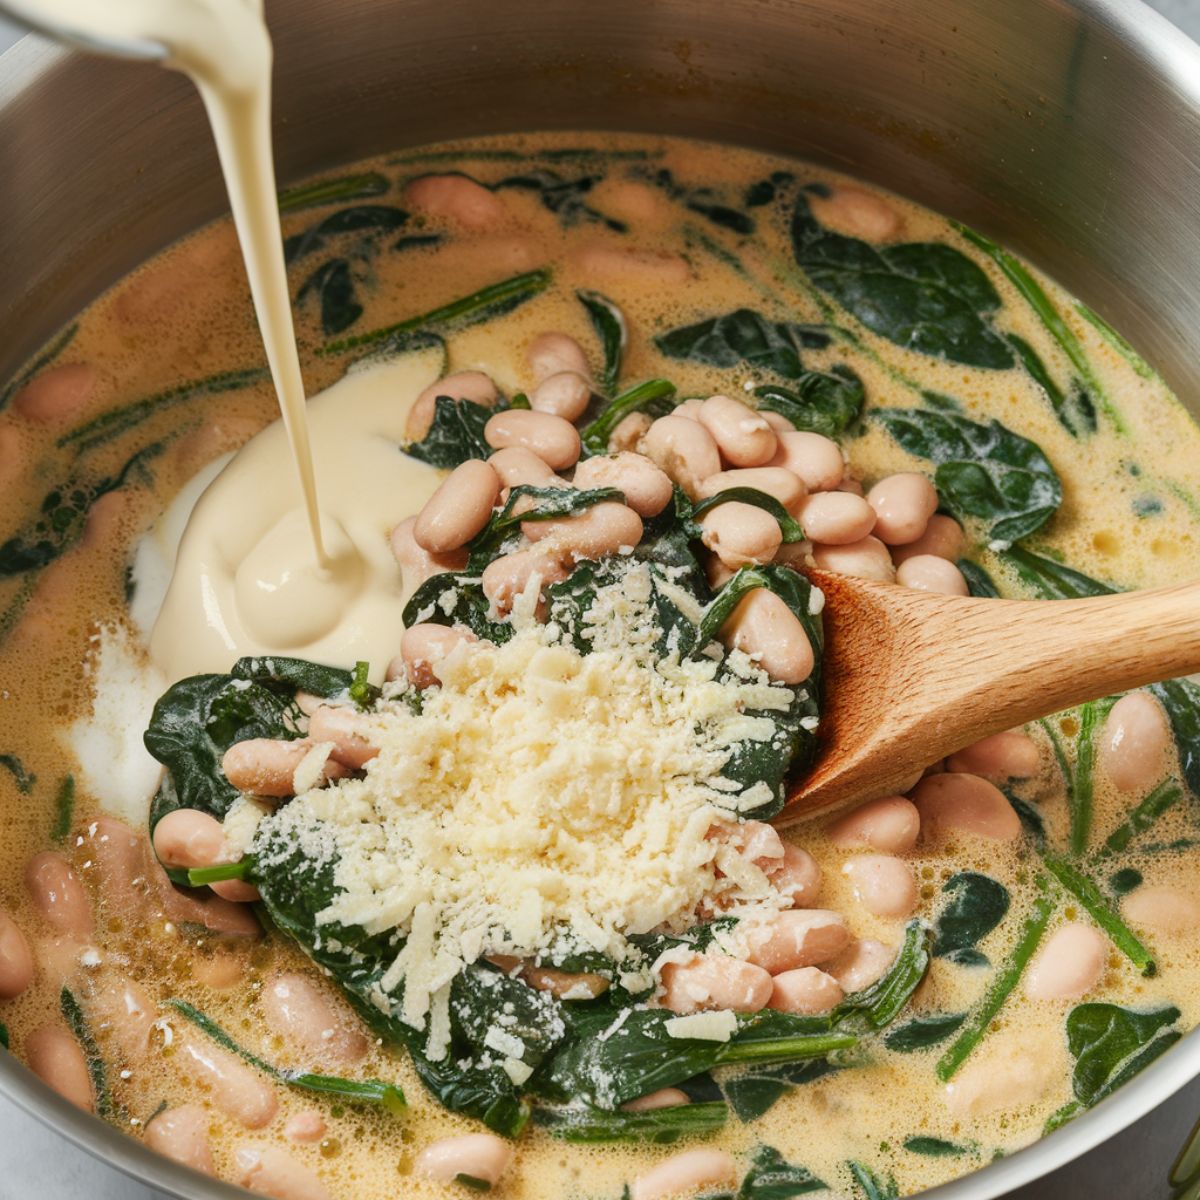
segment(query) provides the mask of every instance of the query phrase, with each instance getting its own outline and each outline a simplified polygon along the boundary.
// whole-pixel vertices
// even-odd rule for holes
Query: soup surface
[[[509,1196],[652,1197],[673,1189],[758,1195],[906,1196],[1019,1149],[1096,1102],[1163,1052],[1200,1018],[1194,803],[1200,784],[1200,689],[1182,680],[1059,715],[936,764],[905,798],[783,832],[811,873],[797,910],[841,914],[851,938],[803,969],[833,983],[839,1006],[793,1008],[792,1051],[744,1052],[750,1017],[696,1024],[641,1047],[643,1087],[618,1087],[624,1016],[562,1018],[612,1000],[529,989],[510,962],[494,974],[538,998],[524,1045],[489,1034],[513,1088],[493,1104],[465,1098],[463,1062],[418,1074],[409,1051],[350,1011],[356,960],[324,926],[288,925],[290,890],[239,864],[223,883],[259,883],[271,916],[168,881],[145,840],[187,781],[162,739],[199,740],[198,707],[168,731],[153,705],[168,687],[260,653],[361,672],[348,695],[363,700],[401,649],[402,611],[427,574],[387,548],[390,528],[423,508],[451,466],[497,448],[476,405],[451,383],[422,421],[413,405],[438,378],[482,371],[494,384],[487,406],[548,411],[543,334],[574,338],[589,385],[573,419],[597,451],[646,449],[650,421],[714,395],[735,398],[840,446],[846,463],[808,496],[871,496],[869,524],[852,535],[854,516],[737,498],[780,524],[776,563],[807,561],[932,589],[1053,599],[1194,578],[1200,529],[1200,432],[1154,372],[1101,319],[995,245],[933,213],[818,167],[694,141],[580,134],[491,139],[401,153],[283,193],[281,210],[323,502],[377,574],[354,595],[304,590],[298,606],[269,603],[271,537],[305,538],[282,434],[269,432],[216,473],[277,416],[233,230],[218,222],[166,251],[98,300],[4,391],[0,428],[4,815],[0,1008],[10,1049],[74,1099],[168,1154],[271,1195],[364,1198],[479,1188],[495,1163],[449,1171],[428,1150],[437,1140],[492,1128],[518,1137],[496,1186]],[[547,702],[542,758],[497,737],[494,775],[455,741],[432,769],[441,782],[467,763],[476,811],[444,809],[473,838],[479,890],[511,868],[529,895],[520,806],[558,742],[593,742],[582,790],[660,713],[653,704],[620,729],[561,724]],[[227,848],[257,852],[259,872],[293,854],[324,862],[308,834],[364,794],[361,776],[322,790],[328,749],[290,805],[225,798]],[[896,474],[931,479],[940,511],[918,542],[888,526],[888,494],[871,488]],[[564,1019],[590,1070],[540,1092],[521,1055]],[[423,868],[418,851],[390,843],[339,922],[383,937],[387,858]],[[429,738],[440,702],[455,737],[465,729],[435,671],[431,691],[384,689],[401,728]],[[735,888],[714,911],[680,884],[679,906],[719,927],[763,881],[710,857],[701,891]],[[741,561],[705,519],[690,537],[715,598]],[[407,1026],[431,1037],[439,986],[409,967]],[[453,624],[469,583],[421,594],[420,623]],[[518,656],[501,690],[524,687],[545,634],[534,629],[496,652]],[[651,454],[690,503],[705,495],[684,452]],[[688,963],[693,946],[653,963],[647,996],[625,1008],[659,1018],[664,965]],[[587,911],[633,903],[637,881],[601,874]],[[260,728],[230,709],[208,710],[213,779],[233,721]],[[230,695],[270,683],[290,706],[296,682],[269,666],[232,683]],[[625,814],[637,836],[605,862],[640,861],[649,794]],[[700,1147],[717,1152],[664,1183],[654,1165]],[[776,807],[769,787],[729,813],[727,827]],[[810,748],[815,709],[791,730],[798,764]],[[341,677],[301,680],[301,692],[345,696]],[[819,654],[819,604],[801,583],[811,644]],[[667,1087],[662,1107],[631,1115],[621,1104]],[[603,987],[640,994],[631,979],[602,965]],[[619,572],[611,604],[632,604],[630,576]],[[668,883],[651,876],[637,902],[648,904]],[[545,962],[596,977],[596,959],[571,963]],[[141,745],[148,725],[158,730],[157,761]],[[669,905],[650,925],[677,935]],[[702,997],[673,1009],[729,1009]],[[461,1012],[450,1039],[470,1038]]]

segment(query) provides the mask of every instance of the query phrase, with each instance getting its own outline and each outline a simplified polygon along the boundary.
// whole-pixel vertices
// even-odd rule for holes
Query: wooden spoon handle
[[[973,684],[994,683],[995,690],[980,699],[995,706],[995,719],[1013,725],[1105,695],[1153,682],[1200,671],[1200,581],[1140,592],[1064,601],[999,601],[1012,620],[1007,629],[1000,620],[1001,612],[993,608],[985,628],[966,641],[977,653]],[[971,662],[959,661],[965,670]]]
[[[985,736],[1117,691],[1200,671],[1200,581],[1141,592],[1063,601],[1020,601],[945,596],[813,571],[809,574],[826,593],[825,621],[827,649],[820,751],[813,769],[791,795],[781,823],[790,823],[809,813],[894,790],[935,761]]]

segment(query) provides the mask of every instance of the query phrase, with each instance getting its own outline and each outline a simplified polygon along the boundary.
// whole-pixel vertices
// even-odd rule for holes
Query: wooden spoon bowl
[[[820,749],[812,771],[797,783],[777,823],[788,825],[816,814],[907,788],[926,766],[988,735],[1114,692],[1200,671],[1200,582],[1079,600],[1025,601],[946,596],[812,569],[805,573],[825,594],[824,624],[826,634]]]

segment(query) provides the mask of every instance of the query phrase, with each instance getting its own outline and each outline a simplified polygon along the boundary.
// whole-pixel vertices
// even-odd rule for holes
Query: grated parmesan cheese
[[[552,950],[598,951],[644,975],[646,967],[627,935],[691,927],[701,903],[716,895],[725,908],[777,906],[782,902],[760,870],[717,858],[722,846],[705,835],[715,823],[765,798],[720,776],[735,741],[771,739],[773,723],[744,710],[785,710],[794,696],[742,655],[724,677],[713,659],[660,656],[649,568],[631,564],[613,583],[600,588],[585,621],[592,651],[584,655],[533,618],[533,603],[514,609],[514,636],[505,645],[462,644],[438,664],[443,686],[424,691],[419,714],[397,696],[366,717],[368,737],[379,749],[362,778],[308,791],[265,820],[265,852],[292,853],[298,844],[310,860],[335,861],[336,896],[317,920],[360,926],[372,934],[399,931],[405,943],[383,975],[375,1002],[386,1012],[395,993],[402,1020],[422,1030],[433,1007],[430,1052],[446,1053],[442,995],[457,974],[482,956],[534,957]],[[504,1058],[516,1058],[519,1042],[494,1029],[488,1045]]]
[[[669,1037],[720,1042],[728,1042],[737,1028],[737,1018],[734,1011],[727,1009],[706,1012],[701,1012],[669,1019],[664,1022],[664,1029]]]

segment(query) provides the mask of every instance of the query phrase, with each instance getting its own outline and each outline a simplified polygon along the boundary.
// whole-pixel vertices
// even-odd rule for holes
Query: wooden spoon
[[[1074,600],[1023,601],[945,596],[813,569],[805,573],[825,594],[824,622],[826,635],[820,751],[812,772],[798,783],[776,823],[786,825],[823,811],[895,792],[934,762],[986,736],[1099,697],[1152,682],[1200,671],[1200,582],[1143,591]]]

